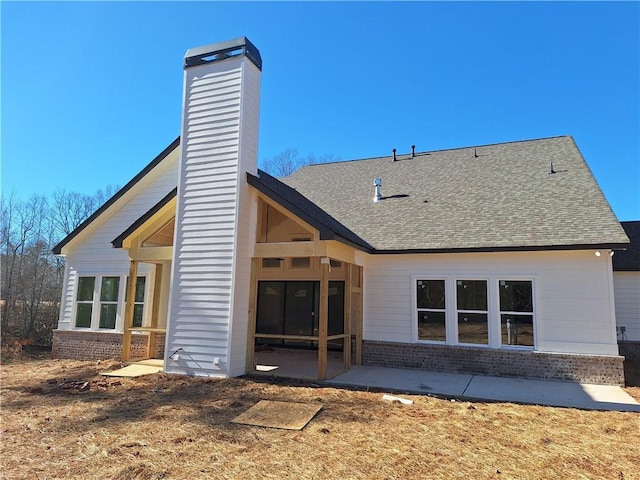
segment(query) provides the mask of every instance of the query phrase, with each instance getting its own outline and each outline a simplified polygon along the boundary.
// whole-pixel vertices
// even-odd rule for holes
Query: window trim
[[[537,274],[480,274],[471,272],[460,274],[439,274],[435,272],[423,275],[411,275],[411,293],[410,297],[411,319],[411,339],[413,343],[497,349],[508,349],[532,351],[538,350],[540,336],[538,318],[540,313],[537,283],[539,278]],[[516,281],[528,281],[532,283],[533,319],[533,334],[534,346],[516,345],[503,345],[501,339],[501,315],[499,299],[499,280]],[[487,298],[488,344],[482,344],[462,343],[458,341],[457,296],[456,280],[485,280],[487,284]],[[418,334],[417,280],[445,280],[445,318],[446,342],[431,340],[419,339]]]
[[[491,346],[491,317],[491,279],[472,275],[463,275],[454,277],[453,284],[453,294],[455,298],[454,325],[455,323],[455,344],[463,346],[483,347],[487,347]],[[486,283],[486,292],[487,310],[478,310],[458,309],[458,299],[457,282],[460,281],[481,281]],[[486,314],[487,318],[487,343],[478,343],[462,342],[460,341],[459,322],[458,316],[460,313],[477,314]]]
[[[90,274],[78,274],[75,281],[73,297],[72,320],[73,329],[76,329],[80,331],[91,331],[93,327],[95,312],[96,294],[97,276]],[[94,280],[92,299],[90,300],[78,300],[80,281],[81,278],[93,278]],[[88,304],[92,306],[90,321],[89,327],[79,326],[77,324],[78,304]]]
[[[450,336],[449,315],[449,311],[448,307],[450,302],[450,296],[448,293],[448,279],[443,276],[441,277],[420,277],[412,278],[413,286],[413,296],[412,305],[414,321],[414,341],[421,343],[426,343],[430,344],[443,345],[449,344]],[[420,281],[444,281],[445,297],[445,309],[427,309],[418,307],[417,282]],[[437,340],[423,339],[419,338],[419,328],[418,324],[419,320],[419,312],[424,311],[445,312],[445,341]]]
[[[89,332],[122,333],[124,330],[124,318],[126,303],[126,283],[128,276],[128,272],[124,273],[106,273],[84,272],[76,272],[72,302],[71,317],[70,322],[71,326],[71,330]],[[101,301],[101,295],[102,279],[105,277],[119,277],[118,299],[117,302],[105,301]],[[100,328],[100,313],[102,304],[113,304],[117,303],[115,324],[115,328]],[[82,277],[90,277],[94,278],[94,285],[92,301],[78,301],[78,297],[79,279]],[[92,304],[92,309],[90,327],[82,327],[76,325],[77,319],[77,308],[79,303],[88,304]],[[147,319],[148,311],[148,298],[150,290],[150,273],[139,274],[136,277],[145,277],[145,283],[142,321],[143,327]],[[137,305],[141,302],[135,302]]]
[[[520,350],[536,350],[536,346],[538,345],[537,306],[538,305],[536,287],[536,282],[533,275],[529,277],[517,276],[498,276],[496,286],[496,295],[498,322],[500,329],[498,337],[498,341],[501,348]],[[532,294],[532,312],[518,312],[502,311],[500,308],[500,297],[499,282],[501,281],[527,281],[531,282]],[[501,331],[501,314],[510,314],[510,313],[522,315],[532,315],[533,335],[533,346],[521,345],[514,345],[502,344]]]
[[[99,308],[100,312],[98,314],[98,323],[97,328],[101,331],[111,331],[115,330],[117,326],[119,309],[120,297],[120,284],[123,278],[119,275],[102,275],[100,278],[100,288],[98,292],[98,300],[97,304]],[[102,300],[102,294],[103,282],[105,278],[118,278],[118,288],[117,297],[115,301],[106,300]],[[102,308],[103,305],[116,305],[116,315],[114,321],[114,327],[112,328],[101,327],[100,323]],[[95,290],[94,292],[94,305],[95,303]]]

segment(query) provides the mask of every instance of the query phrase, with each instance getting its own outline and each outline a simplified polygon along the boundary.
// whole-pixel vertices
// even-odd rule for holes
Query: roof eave
[[[523,246],[509,246],[446,248],[414,249],[376,249],[371,251],[372,254],[429,254],[452,253],[487,253],[510,252],[526,252],[549,251],[586,250],[619,250],[628,248],[628,244],[622,243],[603,243],[601,244],[583,244],[561,245]]]

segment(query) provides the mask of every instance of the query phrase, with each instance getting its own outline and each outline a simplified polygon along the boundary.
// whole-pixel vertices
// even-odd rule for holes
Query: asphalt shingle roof
[[[279,180],[295,189],[337,222],[368,243],[377,251],[438,251],[490,249],[530,249],[627,246],[628,240],[571,136],[550,138],[420,153],[397,156],[397,162],[388,157],[305,166],[292,175]],[[382,178],[382,201],[374,203],[373,179]],[[550,174],[551,162],[556,173]]]
[[[640,221],[630,221],[626,222],[621,222],[621,224],[631,242],[628,248],[624,251],[615,252],[613,259],[613,267],[614,271],[640,271]]]

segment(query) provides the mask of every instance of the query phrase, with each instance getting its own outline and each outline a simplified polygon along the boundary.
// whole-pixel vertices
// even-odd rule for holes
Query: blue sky
[[[260,159],[270,157],[291,146],[304,154],[331,154],[347,159],[386,155],[394,148],[406,153],[412,144],[423,151],[572,134],[620,220],[640,219],[640,4],[636,2],[551,2],[529,3],[512,2],[300,3],[268,2],[248,3],[9,2],[1,2],[1,133],[2,187],[25,198],[34,193],[50,193],[59,188],[90,193],[109,184],[123,185],[179,134],[182,90],[182,59],[187,49],[245,35],[260,49],[263,59],[260,130]]]

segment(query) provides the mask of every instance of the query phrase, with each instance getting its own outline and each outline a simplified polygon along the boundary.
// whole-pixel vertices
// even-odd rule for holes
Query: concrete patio
[[[584,384],[568,382],[485,376],[468,374],[433,372],[416,370],[363,366],[353,366],[350,370],[324,382],[325,385],[365,387],[416,394],[423,394],[472,400],[508,402],[594,410],[600,410],[630,412],[640,412],[640,404],[620,387],[603,385]]]

